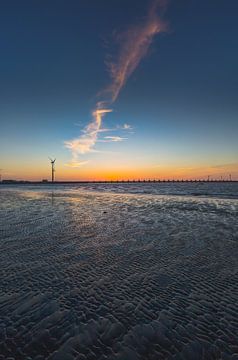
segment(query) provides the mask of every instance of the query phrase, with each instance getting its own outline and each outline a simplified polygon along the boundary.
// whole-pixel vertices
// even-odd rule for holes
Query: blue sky
[[[104,116],[102,128],[113,128],[112,132],[100,133],[99,140],[105,140],[105,136],[119,136],[123,141],[95,142],[94,151],[80,155],[80,161],[88,163],[83,167],[71,169],[63,165],[70,162],[72,154],[65,146],[64,142],[78,137],[92,119],[92,112],[98,100],[97,93],[110,84],[110,77],[105,61],[111,57],[117,62],[122,44],[115,41],[115,34],[123,33],[132,26],[142,26],[152,1],[136,1],[114,0],[24,1],[9,0],[3,4],[0,16],[1,81],[0,86],[0,167],[4,169],[6,177],[35,179],[48,176],[48,155],[57,157],[58,167],[58,178],[92,178],[94,173],[96,178],[113,176],[117,168],[122,172],[125,163],[125,176],[156,176],[156,166],[162,167],[157,176],[172,176],[173,172],[179,176],[204,176],[210,168],[222,165],[222,170],[214,175],[219,176],[231,171],[237,176],[238,92],[238,50],[237,46],[238,30],[237,16],[238,4],[236,0],[198,1],[193,0],[169,1],[166,12],[157,9],[160,16],[169,23],[169,29],[154,36],[147,53],[129,77],[116,100],[112,105],[113,112]],[[132,129],[124,131],[123,124],[129,124]],[[189,169],[181,175],[177,169]],[[198,168],[191,174],[190,168]]]

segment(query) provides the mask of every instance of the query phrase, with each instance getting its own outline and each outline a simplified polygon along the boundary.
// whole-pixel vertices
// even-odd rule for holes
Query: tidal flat
[[[99,184],[89,185],[0,186],[0,359],[31,360],[99,360],[220,359],[238,359],[238,184]]]

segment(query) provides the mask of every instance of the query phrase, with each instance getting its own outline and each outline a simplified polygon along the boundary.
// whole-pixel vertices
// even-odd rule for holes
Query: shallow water
[[[0,191],[0,260],[1,264],[0,289],[0,353],[3,359],[10,357],[17,359],[121,359],[233,359],[238,352],[238,220],[238,187],[236,183],[184,184],[113,184],[14,186],[1,186]]]

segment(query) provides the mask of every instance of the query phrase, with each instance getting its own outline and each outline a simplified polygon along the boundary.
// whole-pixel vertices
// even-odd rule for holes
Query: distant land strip
[[[238,180],[228,180],[218,179],[202,180],[198,179],[190,180],[178,180],[180,179],[171,180],[167,179],[163,180],[143,180],[137,179],[139,180],[107,180],[83,181],[54,181],[54,182],[46,180],[38,181],[15,180],[1,180],[0,185],[19,184],[41,185],[54,184],[96,184],[98,183],[103,184],[107,184],[111,183],[114,184],[121,183],[119,184],[126,183],[238,183]]]

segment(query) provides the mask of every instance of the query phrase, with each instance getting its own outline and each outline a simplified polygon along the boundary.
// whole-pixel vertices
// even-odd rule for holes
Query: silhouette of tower
[[[55,168],[55,163],[56,159],[52,160],[53,159],[49,158],[51,163],[51,178],[52,184],[54,182],[54,178]]]

